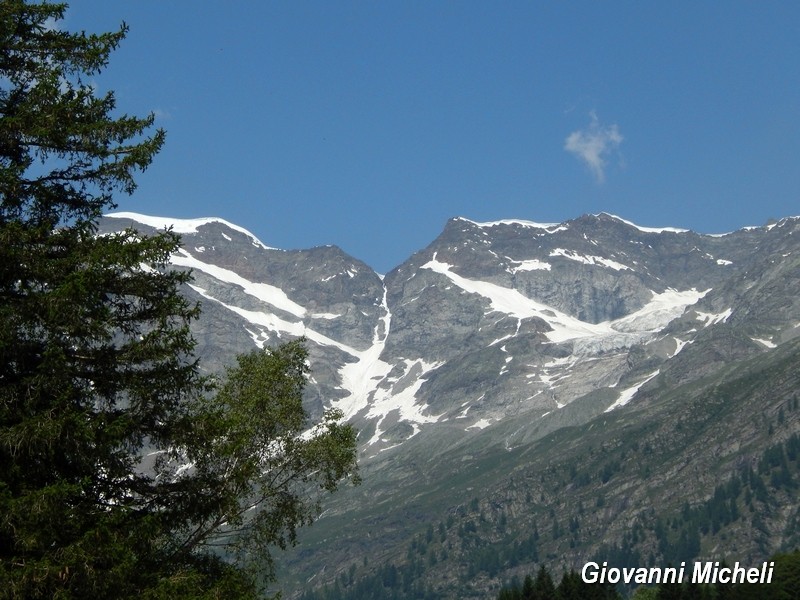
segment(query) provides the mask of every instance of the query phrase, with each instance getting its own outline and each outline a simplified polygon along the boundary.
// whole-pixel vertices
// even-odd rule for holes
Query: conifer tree
[[[535,594],[534,579],[530,575],[526,575],[522,585],[521,594],[523,600],[532,600],[535,598]]]
[[[97,35],[58,30],[67,6],[48,2],[0,1],[0,596],[15,598],[248,597],[256,595],[256,579],[270,579],[270,547],[293,543],[296,527],[312,521],[317,509],[315,490],[333,491],[343,477],[355,476],[355,432],[330,412],[309,436],[300,399],[306,375],[306,353],[301,341],[243,357],[216,388],[199,376],[189,324],[199,311],[180,294],[180,287],[190,275],[165,268],[180,239],[169,231],[147,238],[133,231],[97,236],[97,219],[114,205],[114,194],[134,192],[136,172],[146,169],[165,139],[150,117],[115,116],[114,93],[98,95],[92,82],[128,29]],[[228,559],[250,556],[263,571],[257,575]]]
[[[534,597],[538,600],[555,600],[556,590],[550,574],[544,565],[541,565],[537,574],[534,584]]]

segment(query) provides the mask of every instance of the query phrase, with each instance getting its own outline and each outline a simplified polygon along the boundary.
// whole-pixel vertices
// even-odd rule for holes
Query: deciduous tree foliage
[[[294,542],[295,529],[315,518],[320,491],[334,491],[342,478],[356,478],[355,432],[332,413],[310,431],[300,402],[307,369],[303,341],[245,356],[218,382],[200,378],[188,325],[199,311],[179,293],[189,275],[165,268],[180,239],[169,231],[148,238],[130,230],[112,235],[97,236],[97,220],[114,205],[113,194],[134,191],[134,173],[146,169],[165,139],[150,117],[115,116],[114,93],[98,95],[90,80],[101,71],[128,29],[94,36],[58,30],[65,5],[0,0],[0,596],[77,598],[244,597],[256,595],[257,583],[271,577],[269,548]]]

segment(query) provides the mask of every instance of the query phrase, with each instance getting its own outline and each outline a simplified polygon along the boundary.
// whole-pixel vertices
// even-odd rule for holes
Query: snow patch
[[[373,393],[370,408],[366,415],[367,418],[382,417],[397,409],[401,420],[416,424],[435,422],[443,415],[424,415],[425,405],[417,403],[416,395],[423,384],[427,379],[426,375],[443,365],[443,362],[428,363],[421,359],[412,360],[404,359],[404,375],[390,388],[376,388]],[[401,390],[394,392],[398,385],[404,386]],[[413,376],[413,382],[406,381]]]
[[[640,388],[643,385],[651,380],[658,375],[660,371],[657,370],[640,382],[626,389],[621,391],[616,401],[603,412],[610,412],[610,411],[625,405],[633,398]]]
[[[428,363],[421,359],[412,360],[404,359],[404,374],[398,378],[388,378],[394,366],[380,359],[390,331],[392,315],[387,304],[387,291],[385,287],[381,304],[385,314],[375,327],[372,345],[365,351],[353,353],[357,360],[346,364],[339,370],[344,389],[350,392],[347,397],[332,402],[333,407],[342,410],[347,420],[367,408],[365,418],[378,418],[379,422],[376,432],[366,445],[371,445],[381,440],[380,424],[389,413],[398,411],[400,420],[411,424],[413,431],[410,438],[420,431],[419,424],[435,422],[443,415],[432,415],[424,414],[427,405],[417,403],[416,394],[427,379],[426,375],[441,366],[442,362]]]
[[[255,345],[259,348],[263,349],[268,337],[263,331],[263,330],[257,333],[246,327],[245,329],[252,339]]]
[[[714,324],[727,322],[727,319],[732,315],[732,308],[729,308],[719,313],[707,313],[699,311],[696,311],[696,319],[704,322],[704,326],[709,326]]]
[[[335,347],[352,356],[359,357],[362,353],[348,346],[330,338],[306,326],[302,321],[290,322],[282,319],[273,314],[257,311],[246,310],[239,307],[227,304],[209,294],[205,289],[189,283],[189,286],[203,297],[219,304],[225,308],[237,314],[252,324],[260,326],[277,333],[279,338],[281,333],[286,333],[294,337],[304,336],[308,339],[321,345]]]
[[[300,318],[306,316],[306,309],[293,301],[279,288],[268,284],[251,282],[242,277],[233,271],[220,267],[202,262],[181,248],[177,253],[173,254],[170,260],[172,264],[190,268],[203,272],[223,282],[239,286],[246,293],[266,303]]]
[[[461,407],[466,407],[459,415],[454,418],[458,419],[466,418],[469,411],[472,407],[472,405],[480,402],[484,399],[486,394],[485,395],[485,391],[481,396],[474,401],[471,404],[469,400],[462,403]]]
[[[541,371],[538,375],[540,382],[550,388],[555,388],[554,384],[566,378],[570,377],[569,369],[579,360],[573,355],[555,359],[542,365]],[[525,376],[529,378],[535,376],[535,373]]]
[[[550,252],[549,256],[554,257],[560,256],[568,259],[590,265],[607,267],[618,271],[623,270],[632,270],[630,267],[609,259],[603,257],[590,255],[580,255],[579,253],[566,249],[558,248]]]
[[[499,343],[515,337],[518,335],[522,323],[522,319],[518,319],[515,333],[506,335],[493,341],[489,345],[489,347],[493,346]],[[501,349],[503,352],[507,352],[504,345]]]
[[[581,321],[547,305],[528,298],[516,290],[503,287],[492,283],[467,279],[451,271],[452,265],[438,261],[435,253],[433,258],[421,267],[441,274],[449,278],[459,287],[469,293],[477,294],[490,300],[492,310],[510,315],[519,319],[536,317],[545,320],[553,329],[545,334],[553,343],[575,338],[597,335],[613,331],[607,324],[592,324]]]
[[[506,257],[511,262],[517,265],[506,269],[509,273],[514,274],[521,271],[546,270],[550,271],[552,266],[551,264],[537,259],[532,259],[519,261]]]
[[[673,357],[680,353],[685,346],[694,342],[694,340],[690,340],[684,341],[676,337],[672,339],[674,339],[676,343],[676,350],[672,353],[671,357]]]
[[[654,293],[650,301],[644,306],[635,312],[612,322],[612,328],[617,331],[624,332],[640,332],[647,331],[651,332],[663,329],[668,323],[682,314],[687,307],[694,304],[712,290],[699,291],[695,289],[680,291],[669,288],[661,293]]]
[[[476,294],[488,299],[492,310],[515,317],[520,320],[527,318],[541,318],[553,329],[545,334],[553,343],[582,338],[606,337],[609,344],[626,346],[639,340],[642,333],[657,331],[684,312],[687,306],[695,303],[711,290],[699,291],[695,289],[679,291],[670,288],[659,294],[654,293],[650,302],[636,312],[616,320],[594,324],[582,321],[556,309],[525,296],[516,290],[500,286],[492,283],[464,278],[452,271],[452,265],[438,261],[435,253],[433,258],[421,267],[444,275],[466,292]],[[492,341],[491,346],[514,336],[507,335]],[[640,335],[635,339],[622,335],[631,333]],[[616,337],[621,338],[615,342]]]
[[[777,347],[777,345],[770,340],[766,339],[762,339],[753,337],[752,340],[758,342],[771,349]]]
[[[369,405],[369,398],[374,392],[381,380],[387,377],[393,366],[380,359],[388,336],[391,323],[391,314],[388,308],[386,287],[384,287],[382,303],[385,313],[381,319],[384,324],[384,333],[382,338],[379,331],[380,324],[376,325],[373,336],[373,342],[370,348],[362,352],[355,353],[357,361],[345,364],[339,371],[341,376],[344,388],[350,392],[348,396],[332,403],[334,407],[343,410],[346,420]]]

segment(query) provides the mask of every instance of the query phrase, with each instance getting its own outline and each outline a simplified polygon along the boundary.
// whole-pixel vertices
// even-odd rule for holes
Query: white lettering
[[[701,563],[695,561],[692,578],[692,583],[697,584],[706,584],[711,583],[712,567],[712,562]]]
[[[664,574],[663,579],[664,583],[681,583],[678,579],[678,568],[668,567],[664,569]],[[671,582],[669,577],[672,577]]]
[[[581,572],[581,575],[583,582],[589,584],[597,582],[599,565],[594,562],[587,562],[584,566]],[[591,569],[591,571],[587,574],[587,570]]]
[[[661,568],[652,567],[654,568],[650,568],[650,572],[649,579],[646,583],[653,584],[651,583],[661,584],[661,579],[662,573]]]
[[[638,584],[663,584],[670,583],[683,584],[687,564],[683,561],[679,567],[668,567],[664,568],[654,567],[609,567],[608,563],[586,562],[581,570],[581,578],[585,584],[604,583],[616,584],[621,582],[628,585],[634,582]],[[693,563],[691,579],[692,584],[707,584],[771,583],[775,562],[763,562],[760,567],[747,568],[736,562],[733,567],[724,567],[717,561],[699,561]]]
[[[745,568],[740,566],[739,562],[735,562],[733,572],[731,583],[745,583],[745,580],[747,573]]]

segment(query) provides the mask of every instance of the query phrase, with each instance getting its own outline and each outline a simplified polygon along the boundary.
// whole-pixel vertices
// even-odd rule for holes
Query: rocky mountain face
[[[504,523],[502,535],[493,529],[481,538],[507,548],[546,526],[534,516],[544,510],[550,535],[603,494],[603,508],[568,537],[551,535],[547,552],[567,565],[621,541],[627,532],[620,524],[642,520],[641,551],[666,557],[658,541],[652,492],[662,490],[668,510],[692,509],[772,444],[790,439],[799,422],[785,409],[795,396],[800,339],[800,217],[720,235],[641,227],[610,214],[587,215],[557,225],[514,220],[480,224],[463,218],[450,219],[438,239],[383,277],[334,246],[290,251],[268,248],[245,230],[215,218],[180,222],[120,212],[102,221],[101,232],[132,226],[146,234],[171,222],[183,238],[183,249],[171,259],[174,268],[194,270],[194,280],[186,294],[202,303],[203,315],[194,328],[203,368],[218,371],[237,353],[301,336],[308,338],[312,367],[306,405],[313,418],[328,406],[338,407],[359,427],[364,486],[335,500],[310,536],[305,551],[287,562],[299,586],[316,576],[315,583],[357,564],[349,579],[370,573],[363,556],[407,564],[406,543],[434,521],[466,524],[473,511]],[[478,598],[522,563],[504,562],[493,575],[463,572],[474,550],[460,535],[446,546],[447,526],[441,540],[452,567],[429,571],[427,584],[444,598],[470,595],[440,571],[486,582],[475,591]],[[776,549],[775,543],[757,544],[753,528],[741,527],[739,546],[753,556]],[[708,537],[697,551],[724,553],[726,544]],[[769,394],[747,383],[764,377],[775,385]],[[623,495],[608,483],[628,472]],[[761,527],[784,527],[792,515],[784,515]],[[722,388],[730,404],[718,404]],[[352,532],[354,521],[369,527]],[[714,439],[714,453],[702,454]],[[701,463],[708,477],[695,473]]]

